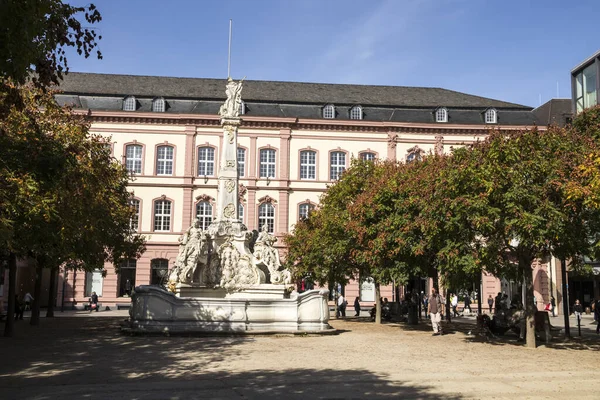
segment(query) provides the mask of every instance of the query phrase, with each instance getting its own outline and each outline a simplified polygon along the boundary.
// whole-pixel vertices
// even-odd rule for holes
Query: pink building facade
[[[242,92],[242,124],[239,130],[238,149],[241,203],[238,215],[251,231],[266,223],[282,245],[282,238],[309,209],[319,204],[319,197],[344,169],[348,168],[352,157],[393,159],[407,161],[429,152],[444,152],[484,138],[491,127],[506,131],[530,128],[539,123],[531,108],[442,89],[316,84],[288,82],[247,81]],[[60,88],[65,92],[56,96],[59,103],[72,105],[77,112],[87,113],[92,122],[90,132],[105,136],[114,158],[125,164],[132,173],[131,187],[135,206],[139,211],[134,225],[147,239],[147,250],[140,259],[124,262],[117,275],[113,265],[105,265],[105,270],[91,273],[60,271],[55,299],[57,306],[83,307],[92,291],[97,292],[103,305],[116,306],[129,304],[128,294],[135,285],[163,283],[177,256],[178,239],[197,217],[207,226],[216,214],[217,174],[223,137],[217,109],[224,99],[225,80],[172,78],[70,73]],[[548,260],[534,269],[538,308],[542,309],[552,293],[560,303],[560,277],[555,260]],[[484,274],[482,286],[483,302],[491,293],[515,291],[518,285]],[[342,290],[350,303],[359,295],[365,307],[373,303],[372,287],[354,282]],[[22,260],[18,275],[18,293],[33,292],[33,267]],[[398,292],[392,286],[382,288],[382,296],[395,301]]]

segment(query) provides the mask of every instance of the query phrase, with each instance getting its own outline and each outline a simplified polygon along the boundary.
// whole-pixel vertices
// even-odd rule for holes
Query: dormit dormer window
[[[241,101],[239,107],[239,115],[244,115],[246,112],[246,105],[244,101]]]
[[[156,98],[155,98],[152,103],[152,111],[155,112],[165,112],[165,111],[166,106],[164,98],[160,97]]]
[[[485,111],[484,119],[486,124],[493,124],[497,123],[497,112],[494,108],[490,108]]]
[[[323,109],[323,118],[328,119],[334,119],[335,117],[335,108],[333,104],[327,104]]]
[[[136,103],[136,98],[133,96],[129,96],[125,98],[123,102],[123,110],[126,111],[135,111],[136,109],[137,101]]]
[[[435,114],[435,118],[436,122],[440,123],[444,123],[448,122],[448,110],[444,107],[440,107],[436,110]]]
[[[353,120],[362,120],[363,118],[362,106],[357,105],[353,107],[352,107],[350,111],[350,119]]]

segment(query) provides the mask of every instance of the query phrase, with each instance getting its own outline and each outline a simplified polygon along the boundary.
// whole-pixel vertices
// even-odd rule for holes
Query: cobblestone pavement
[[[400,323],[390,323],[377,326],[364,317],[330,321],[340,334],[329,336],[295,336],[291,335],[206,337],[198,336],[126,336],[119,333],[118,325],[127,315],[126,310],[95,313],[73,312],[57,313],[60,318],[42,319],[39,327],[30,326],[27,319],[17,322],[14,338],[0,338],[0,399],[212,399],[319,398],[330,399],[363,398],[374,399],[409,398],[430,399],[513,398],[598,399],[597,372],[599,362],[600,339],[590,335],[567,342],[557,339],[534,350],[524,348],[512,335],[493,341],[473,334],[474,326],[465,318],[445,327],[449,334],[432,338],[430,327],[425,324],[410,326]]]

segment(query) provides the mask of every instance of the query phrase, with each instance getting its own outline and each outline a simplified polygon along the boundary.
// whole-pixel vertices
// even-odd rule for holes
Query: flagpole
[[[229,24],[229,35],[228,54],[228,78],[230,78],[231,74],[230,75],[231,57],[231,51],[232,31],[232,19],[230,19]]]

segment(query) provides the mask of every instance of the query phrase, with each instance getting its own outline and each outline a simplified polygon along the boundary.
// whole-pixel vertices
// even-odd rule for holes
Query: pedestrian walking
[[[470,296],[471,295],[467,294],[464,301],[464,306],[463,313],[468,309],[470,315],[472,313],[471,306],[470,308],[471,301]]]
[[[356,317],[360,316],[361,307],[360,304],[359,299],[360,298],[356,297],[354,302],[355,316]]]
[[[580,323],[583,311],[583,307],[578,299],[577,299],[573,308],[574,313],[576,317],[578,327],[580,324]]]
[[[444,303],[434,287],[432,288],[431,295],[428,301],[428,313],[430,317],[432,324],[433,334],[434,336],[443,334],[441,323],[443,311]]]
[[[487,300],[488,305],[489,309],[489,313],[492,314],[492,310],[494,303],[494,299],[493,299],[491,294],[490,294]]]
[[[455,293],[454,295],[451,295],[451,304],[454,317],[456,317],[460,315],[457,310],[458,302],[458,297]]]
[[[19,295],[15,295],[15,312],[14,319],[17,320],[23,320],[24,306],[20,299]]]
[[[552,296],[551,295],[550,302],[550,303],[552,307],[552,316],[555,317],[556,317],[556,299]]]
[[[30,293],[28,292],[27,292],[24,297],[24,304],[25,302],[24,310],[31,310],[31,304],[33,303],[34,299]]]

